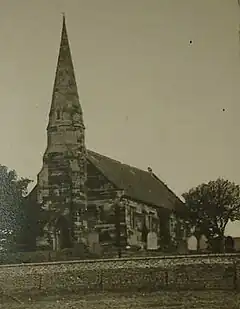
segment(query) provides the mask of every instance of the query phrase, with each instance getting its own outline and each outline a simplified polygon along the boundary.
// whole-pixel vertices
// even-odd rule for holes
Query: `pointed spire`
[[[62,23],[62,28],[61,43],[60,47],[61,47],[63,43],[67,49],[68,47],[70,53],[70,49],[69,44],[67,32],[66,25],[66,20],[65,13],[62,13],[63,18]]]
[[[82,111],[79,100],[77,85],[74,70],[70,48],[67,31],[65,14],[63,12],[62,28],[61,39],[58,60],[53,91],[51,109],[50,108],[49,123],[48,128],[58,125],[66,125],[71,122],[72,124],[72,117],[75,117],[75,125],[83,126]]]

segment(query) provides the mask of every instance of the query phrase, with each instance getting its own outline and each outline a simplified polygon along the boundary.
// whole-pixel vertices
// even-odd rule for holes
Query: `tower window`
[[[60,118],[60,110],[57,110],[57,115],[56,116],[58,121]]]

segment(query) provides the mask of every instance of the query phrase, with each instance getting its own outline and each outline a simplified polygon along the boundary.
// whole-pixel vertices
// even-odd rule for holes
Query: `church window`
[[[54,189],[54,193],[56,196],[60,196],[60,190],[58,189]]]
[[[148,216],[148,229],[151,230],[152,228],[152,216],[150,213]]]
[[[134,207],[130,207],[130,224],[131,228],[133,228],[134,230],[135,226],[135,208]]]
[[[169,225],[170,235],[171,235],[175,234],[176,224],[176,219],[174,215],[171,215],[169,219]]]
[[[61,119],[60,118],[60,110],[57,110],[57,120]]]

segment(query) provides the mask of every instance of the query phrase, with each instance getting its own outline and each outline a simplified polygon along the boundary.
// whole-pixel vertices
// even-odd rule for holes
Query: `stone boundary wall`
[[[23,294],[25,295],[47,293],[49,295],[59,293],[73,293],[105,291],[156,291],[165,289],[180,290],[198,290],[208,289],[229,290],[240,289],[240,254],[230,254],[212,255],[198,255],[134,258],[75,261],[44,263],[9,265],[0,265],[0,289],[11,294]]]

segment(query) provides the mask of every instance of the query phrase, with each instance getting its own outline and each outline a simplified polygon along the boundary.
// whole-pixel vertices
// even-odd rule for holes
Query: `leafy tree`
[[[1,239],[4,238],[10,240],[11,244],[16,241],[20,234],[26,221],[26,216],[24,204],[24,198],[28,192],[27,189],[29,184],[31,180],[24,178],[19,178],[15,170],[9,170],[6,166],[0,165],[0,233]]]
[[[187,208],[185,220],[189,222],[189,227],[195,227],[198,235],[205,234],[211,244],[215,239],[220,239],[220,251],[224,249],[223,245],[225,229],[228,222],[238,220],[240,219],[240,189],[239,185],[219,177],[217,180],[202,184],[192,189],[188,192],[183,194],[186,204],[186,208]]]

